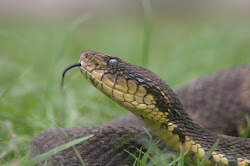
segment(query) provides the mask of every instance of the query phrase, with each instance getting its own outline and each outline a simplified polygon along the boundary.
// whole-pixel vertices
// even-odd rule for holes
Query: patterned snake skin
[[[239,131],[246,123],[245,116],[250,114],[250,66],[247,65],[229,69],[209,75],[201,79],[182,87],[175,91],[185,109],[190,115],[194,121],[211,130],[229,135],[237,135]],[[102,126],[92,127],[80,127],[66,128],[62,130],[73,140],[92,134],[95,136],[88,140],[78,144],[76,146],[82,157],[86,165],[133,165],[134,159],[122,149],[125,149],[138,156],[138,152],[135,147],[140,148],[142,145],[145,150],[147,146],[146,141],[141,141],[147,137],[141,126],[146,126],[138,118],[131,114],[130,114]],[[48,151],[67,142],[63,136],[56,130],[52,129],[43,131],[35,136],[31,144],[31,158]],[[82,165],[71,147],[49,158],[47,165]],[[231,142],[236,144],[245,144],[245,151],[243,148],[242,153],[250,150],[249,139],[244,143],[243,139],[233,137],[221,136],[226,138],[227,142],[232,138]],[[160,144],[160,148],[164,148],[164,144]],[[242,156],[247,154],[238,154]],[[43,165],[44,161],[39,164]],[[223,144],[223,140],[219,143]]]
[[[246,116],[250,114],[250,65],[241,66],[232,68],[211,74],[200,79],[196,81],[190,83],[176,90],[175,92],[181,101],[184,106],[186,110],[193,120],[206,128],[219,133],[227,135],[235,136],[239,136],[242,131],[241,127],[245,126],[246,122]],[[122,117],[111,122],[105,125],[118,126],[141,126],[148,127],[132,113]]]

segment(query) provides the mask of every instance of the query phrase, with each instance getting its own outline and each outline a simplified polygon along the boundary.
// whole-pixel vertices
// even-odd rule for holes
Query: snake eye
[[[115,59],[110,59],[108,63],[109,66],[114,67],[118,65],[118,61]]]

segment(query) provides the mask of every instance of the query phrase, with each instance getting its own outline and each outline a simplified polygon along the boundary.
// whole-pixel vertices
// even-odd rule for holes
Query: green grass
[[[28,160],[28,157],[25,156],[25,157],[22,164],[24,166],[32,166],[39,163],[44,160],[45,160],[55,154],[59,152],[72,146],[74,149],[75,151],[75,149],[74,145],[84,141],[94,136],[92,135],[88,135],[90,136],[83,137],[67,143],[53,149],[36,157],[32,158],[34,159]],[[79,157],[81,162],[82,166],[85,166],[81,158],[82,157]],[[79,153],[76,150],[77,155],[78,157]],[[47,161],[46,160],[44,165],[46,165]],[[66,138],[68,139],[67,135]]]
[[[250,138],[250,117],[247,115],[246,117],[247,125],[246,125],[244,130],[242,134],[241,133],[241,137],[246,138]]]
[[[189,152],[184,152],[182,148],[181,147],[180,154],[181,155],[177,156],[178,157],[174,156],[171,158],[172,162],[169,162],[169,159],[167,160],[160,161],[156,162],[154,159],[154,157],[159,157],[160,154],[161,156],[161,158],[165,159],[169,158],[169,152],[168,153],[164,153],[158,154],[157,155],[153,157],[151,155],[150,157],[150,152],[144,152],[140,149],[137,150],[144,155],[141,161],[140,157],[141,158],[140,154],[138,157],[137,157],[125,150],[127,152],[133,157],[134,157],[136,162],[143,166],[144,165],[164,166],[176,166],[174,165],[180,166],[184,166],[185,160],[185,155]],[[197,166],[204,166],[206,162],[210,157],[212,154],[212,153],[216,148],[219,143],[219,138],[204,157],[202,161],[200,161],[199,156],[199,149],[197,146]],[[142,160],[145,158],[150,160],[150,161],[148,164],[147,160]]]
[[[84,162],[79,152],[73,144],[72,147],[80,161],[82,166],[85,166]],[[74,141],[71,141],[69,137],[62,131],[58,125],[54,124],[56,126],[57,130],[59,130],[60,133],[66,138],[69,143]],[[94,135],[86,137],[84,137],[88,139],[92,137],[93,136],[94,136]]]
[[[27,154],[32,137],[39,131],[55,127],[49,122],[53,121],[59,125],[63,118],[63,127],[98,125],[128,113],[123,109],[100,93],[83,79],[78,69],[73,69],[67,73],[65,84],[65,113],[61,112],[62,103],[60,89],[61,74],[64,68],[69,65],[78,62],[78,56],[82,50],[94,50],[114,55],[134,64],[144,65],[142,54],[145,46],[144,39],[144,20],[139,17],[113,17],[84,15],[81,17],[63,22],[59,21],[49,22],[40,21],[20,22],[0,20],[0,121],[0,165],[18,165],[23,157]],[[153,16],[152,23],[152,31],[150,35],[150,48],[148,54],[147,67],[163,78],[171,87],[176,88],[190,81],[217,70],[250,62],[250,51],[249,47],[250,39],[250,23],[244,20],[234,20],[226,19],[222,21],[200,20],[192,20],[185,18],[169,18]]]
[[[149,0],[141,0],[144,11],[144,31],[142,51],[142,62],[144,67],[147,67],[148,63],[150,47],[151,47],[151,42],[152,24],[152,10],[151,1]]]
[[[148,133],[149,139],[146,140],[146,143],[141,142],[146,148],[147,146],[147,150],[146,152],[142,151],[142,148],[138,149],[139,153],[138,157],[131,153],[125,149],[123,150],[126,152],[130,154],[135,160],[133,166],[146,166],[144,165],[151,166],[151,165],[158,166],[176,166],[174,165],[180,166],[184,166],[185,160],[185,156],[189,151],[184,152],[183,148],[181,146],[179,156],[174,153],[172,153],[168,151],[160,150],[158,146],[159,141],[156,142],[153,138],[153,136],[146,131]],[[219,139],[217,139],[217,140],[214,144],[206,154],[202,160],[200,160],[199,155],[199,148],[197,145],[197,160],[196,165],[199,166],[204,166],[209,158],[211,157],[213,151],[215,150],[219,143]],[[193,164],[186,161],[189,165],[193,165]]]

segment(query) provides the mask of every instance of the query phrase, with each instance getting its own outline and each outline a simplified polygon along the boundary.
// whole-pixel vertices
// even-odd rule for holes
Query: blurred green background
[[[60,89],[61,76],[64,68],[71,64],[78,62],[78,58],[82,50],[91,50],[111,54],[131,63],[143,66],[143,54],[145,37],[144,33],[145,23],[144,12],[141,1],[111,1],[104,2],[98,0],[94,3],[90,1],[57,1],[53,2],[47,1],[40,1],[34,2],[27,0],[22,3],[9,3],[5,1],[0,2],[0,86],[0,165],[18,165],[23,157],[29,150],[29,144],[33,136],[40,131],[54,127],[53,122],[60,124],[62,103]],[[170,1],[165,2],[157,0],[152,3],[152,30],[150,35],[149,54],[146,67],[159,75],[174,89],[186,83],[213,72],[230,67],[250,63],[250,24],[248,8],[248,4],[236,4],[228,2],[218,4],[212,1],[208,4],[204,4],[193,1],[174,3]],[[99,125],[110,120],[126,114],[125,110],[101,94],[84,79],[76,67],[67,73],[65,81],[65,90],[66,96],[64,122],[62,127]]]

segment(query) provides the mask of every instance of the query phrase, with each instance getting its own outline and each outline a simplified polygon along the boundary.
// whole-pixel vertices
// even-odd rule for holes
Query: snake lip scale
[[[116,102],[134,114],[144,122],[154,133],[161,140],[174,151],[179,151],[181,146],[185,151],[189,151],[186,158],[194,163],[196,159],[197,148],[199,148],[199,156],[201,160],[218,138],[220,142],[210,158],[207,162],[207,165],[245,165],[245,163],[250,164],[250,139],[247,139],[223,135],[210,131],[194,122],[192,120],[186,112],[180,101],[169,86],[159,77],[152,72],[144,68],[130,64],[116,57],[92,51],[83,51],[80,56],[79,63],[81,64],[80,69],[84,77],[99,90]]]

